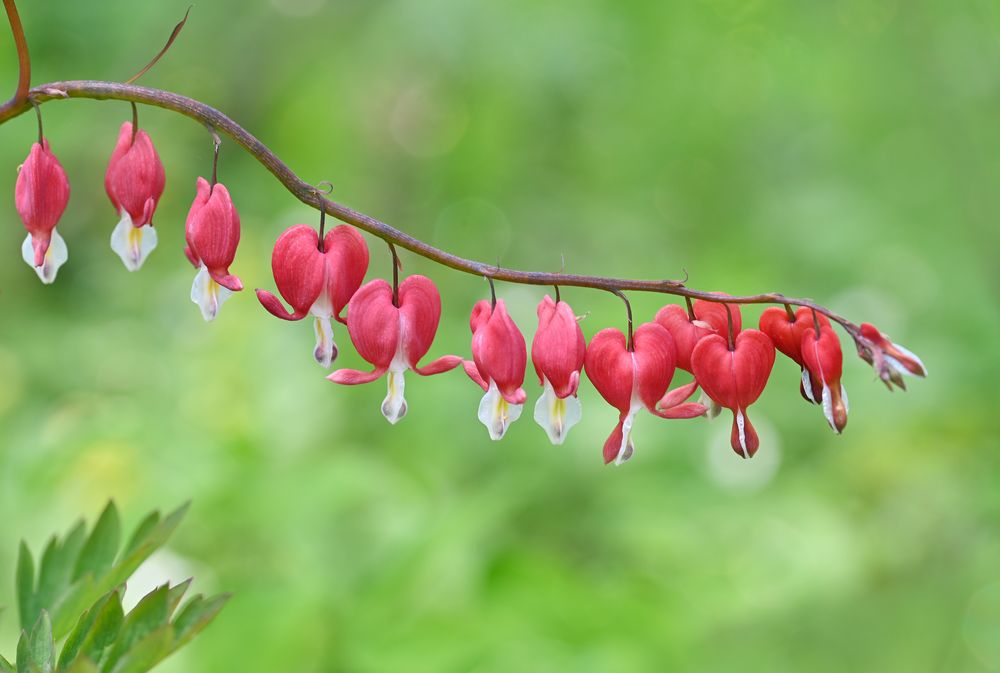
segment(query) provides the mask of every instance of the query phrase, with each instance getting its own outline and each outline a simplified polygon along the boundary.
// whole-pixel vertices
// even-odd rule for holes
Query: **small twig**
[[[180,33],[186,22],[193,5],[188,7],[182,20],[173,29],[165,45],[153,58],[150,62],[137,73],[130,78],[125,80],[125,84],[130,84],[134,82],[147,72],[164,56]]]

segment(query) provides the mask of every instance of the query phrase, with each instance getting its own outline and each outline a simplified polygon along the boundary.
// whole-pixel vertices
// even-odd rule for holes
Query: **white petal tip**
[[[123,212],[121,219],[112,232],[110,242],[110,247],[120,258],[128,271],[134,272],[140,269],[148,256],[157,246],[158,236],[155,228],[150,223],[138,228],[132,225],[132,221],[127,212]]]

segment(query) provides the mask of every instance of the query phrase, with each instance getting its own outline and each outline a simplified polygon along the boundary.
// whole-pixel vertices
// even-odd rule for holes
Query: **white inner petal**
[[[126,268],[130,271],[137,271],[157,244],[158,238],[156,230],[152,225],[148,224],[138,228],[134,227],[130,216],[127,211],[123,210],[120,220],[112,232],[110,242],[111,249],[120,257]]]
[[[637,404],[636,401],[637,395],[634,394],[632,405],[623,423],[622,430],[622,439],[620,447],[614,463],[616,466],[622,464],[631,458],[634,452],[634,445],[631,435],[633,425],[635,417],[638,411],[643,408],[641,402]]]
[[[205,320],[210,322],[216,318],[223,303],[233,294],[231,290],[220,285],[210,276],[206,266],[202,264],[197,272],[192,286],[191,295],[192,302],[198,305]]]
[[[808,370],[804,366],[801,371],[802,383],[801,382],[802,388],[809,401],[815,404],[817,402],[814,398],[811,381],[811,377]]]
[[[845,387],[841,383],[841,396],[844,406],[846,412],[849,413],[850,409],[849,406],[849,402]]]
[[[543,377],[543,394],[538,398],[534,410],[534,419],[546,432],[552,444],[557,445],[562,444],[570,428],[581,420],[582,408],[579,400],[574,394],[560,400],[548,379]]]
[[[737,410],[736,419],[740,444],[742,449],[744,458],[750,459],[750,456],[747,447],[745,431],[745,418],[741,410]]]
[[[314,330],[316,337],[316,345],[314,351],[314,358],[323,368],[329,368],[336,356],[337,350],[334,340],[333,332],[329,316],[316,317],[314,321]]]
[[[46,253],[41,266],[35,268],[34,261],[34,252],[31,235],[29,234],[22,245],[22,257],[27,264],[33,268],[42,282],[49,285],[55,280],[58,270],[68,259],[68,249],[64,240],[54,227],[51,233],[50,245]]]
[[[832,399],[831,391],[828,385],[824,383],[822,393],[822,406],[824,414],[829,424],[834,431],[839,433],[836,426],[833,414]]]
[[[383,415],[391,424],[395,424],[404,417],[407,411],[407,406],[404,395],[405,384],[404,377],[405,370],[390,369],[387,375],[387,395],[382,404],[381,411]]]
[[[494,381],[490,379],[490,386],[480,403],[478,413],[478,418],[488,429],[491,439],[498,440],[502,438],[510,424],[517,420],[522,412],[523,404],[511,404],[504,399]]]
[[[698,403],[704,406],[706,409],[704,416],[710,420],[716,418],[721,412],[722,407],[708,396],[702,389],[699,396]]]

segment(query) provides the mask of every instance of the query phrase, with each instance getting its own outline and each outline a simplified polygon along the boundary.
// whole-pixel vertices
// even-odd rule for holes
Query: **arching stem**
[[[624,303],[626,307],[627,317],[627,337],[626,346],[628,351],[630,352],[634,351],[633,328],[633,317],[631,304],[626,295],[621,290],[615,289],[609,290],[621,299]]]

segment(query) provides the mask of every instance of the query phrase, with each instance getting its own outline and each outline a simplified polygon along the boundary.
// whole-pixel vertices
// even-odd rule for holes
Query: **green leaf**
[[[28,662],[33,669],[37,669],[41,673],[51,673],[54,665],[54,645],[52,635],[52,627],[48,612],[43,610],[40,615],[37,622],[32,631],[28,644]]]
[[[99,673],[99,669],[96,664],[89,660],[84,658],[79,658],[73,663],[71,667],[64,672],[62,669],[59,669],[60,673]]]
[[[30,673],[32,664],[30,660],[31,658],[28,632],[22,629],[17,645],[16,654],[16,667],[18,673]]]
[[[85,525],[81,519],[61,542],[55,536],[51,539],[42,557],[38,573],[38,589],[35,601],[36,609],[52,610],[55,602],[68,588],[72,571],[85,539]]]
[[[134,645],[128,653],[124,655],[110,671],[110,673],[144,673],[150,670],[170,653],[174,641],[173,630],[168,623],[149,633]]]
[[[112,644],[117,637],[124,618],[121,602],[120,592],[117,590],[104,596],[82,616],[77,625],[66,640],[59,658],[58,668],[61,670],[71,665],[80,656],[98,662],[105,648]]]
[[[16,673],[16,669],[0,654],[0,673]]]
[[[187,590],[190,586],[194,578],[188,578],[188,579],[176,585],[169,590],[168,595],[168,614],[172,615],[177,608]]]
[[[37,619],[37,609],[35,605],[34,582],[34,563],[32,555],[23,539],[20,544],[16,572],[16,589],[19,613],[22,629],[28,629]]]
[[[111,568],[118,550],[121,533],[121,526],[120,517],[114,501],[110,501],[99,518],[79,555],[73,574],[73,580],[82,578],[89,573],[96,577],[101,577]]]
[[[206,600],[200,595],[193,597],[180,611],[174,621],[175,639],[173,650],[175,651],[187,643],[212,622],[230,598],[230,594],[222,594]]]
[[[165,584],[146,595],[125,618],[118,636],[102,665],[102,672],[107,673],[112,670],[121,658],[140,640],[150,633],[167,624],[169,618],[168,607],[169,585]]]
[[[155,510],[145,517],[136,528],[124,550],[123,556],[126,556],[137,549],[159,523],[161,516],[159,511]]]

